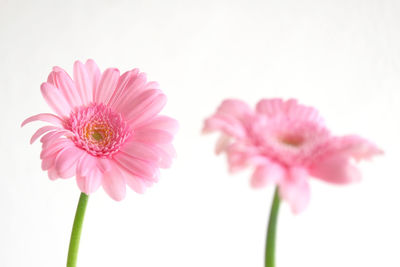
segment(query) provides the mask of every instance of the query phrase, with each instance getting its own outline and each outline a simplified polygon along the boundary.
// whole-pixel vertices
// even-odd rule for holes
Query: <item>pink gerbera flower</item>
[[[77,60],[74,65],[73,80],[62,68],[54,67],[46,82],[41,85],[41,91],[44,98],[56,114],[43,113],[30,117],[23,122],[22,126],[33,121],[44,121],[53,125],[41,127],[32,137],[31,144],[41,136],[42,148],[41,156],[42,162],[42,169],[48,171],[48,175],[51,180],[76,176],[77,184],[81,191],[87,194],[93,193],[101,186],[114,200],[122,200],[125,196],[127,185],[137,192],[142,193],[146,187],[157,181],[159,174],[159,168],[168,168],[175,153],[171,141],[179,126],[173,118],[157,115],[166,103],[166,97],[161,91],[157,82],[148,82],[145,74],[136,69],[126,72],[120,76],[119,70],[115,68],[110,68],[101,73],[98,67],[93,60],[89,60],[84,64]]]
[[[288,201],[295,213],[301,212],[308,205],[310,194],[309,177],[314,177],[334,184],[344,184],[359,181],[361,176],[354,163],[363,159],[368,159],[375,155],[383,153],[380,149],[370,142],[356,135],[350,135],[339,137],[332,135],[325,125],[323,120],[316,109],[298,104],[296,100],[292,99],[285,101],[278,99],[264,99],[258,102],[254,111],[247,104],[239,100],[227,100],[222,103],[215,114],[205,121],[204,131],[221,131],[222,135],[217,144],[216,153],[226,151],[229,165],[231,171],[239,170],[250,165],[254,167],[251,183],[253,187],[261,187],[270,184],[278,184],[280,197]]]

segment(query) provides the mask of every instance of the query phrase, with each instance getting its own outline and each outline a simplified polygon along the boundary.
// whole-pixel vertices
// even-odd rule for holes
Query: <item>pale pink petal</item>
[[[48,146],[52,143],[60,139],[58,138],[61,137],[63,135],[61,130],[55,130],[57,131],[52,131],[47,133],[41,137],[40,141],[43,145],[46,144]]]
[[[284,102],[282,99],[278,99],[276,98],[274,99],[263,99],[258,102],[256,106],[256,111],[260,113],[263,113],[269,116],[269,117],[273,117],[279,114],[281,114],[282,110],[284,110],[283,105],[284,107]]]
[[[133,70],[125,72],[119,79],[115,90],[108,102],[109,106],[114,108],[119,111],[119,105],[118,105],[123,97],[126,97],[127,94],[131,84],[133,83],[137,76],[139,72],[139,70],[137,69],[133,69]]]
[[[109,171],[104,173],[103,176],[102,184],[103,188],[110,197],[117,201],[121,201],[125,197],[126,193],[126,182],[125,177],[122,172],[121,172],[117,166],[115,166]]]
[[[157,96],[151,104],[149,104],[141,114],[132,114],[131,118],[129,121],[133,128],[134,127],[139,127],[148,120],[149,120],[157,115],[164,107],[167,101],[167,97],[163,94]]]
[[[205,120],[203,131],[205,133],[216,131],[221,131],[227,135],[235,137],[240,139],[246,137],[246,129],[247,125],[250,121],[253,112],[247,104],[240,100],[229,99],[222,102],[218,108],[216,113],[212,116]]]
[[[41,166],[43,170],[48,170],[54,168],[55,168],[55,160],[60,151],[69,147],[73,147],[74,145],[71,140],[63,138],[59,138],[59,139],[49,144],[48,142],[44,144],[43,143],[43,148],[40,157],[42,160],[42,164]]]
[[[31,139],[30,142],[30,144],[32,144],[41,136],[47,132],[50,131],[58,129],[60,129],[59,127],[53,126],[46,126],[39,128],[34,134]]]
[[[74,146],[74,144],[70,139],[64,138],[60,138],[52,142],[47,142],[43,143],[41,152],[40,157],[42,159],[49,157],[56,152],[60,150],[69,146]]]
[[[157,129],[169,132],[170,134],[175,135],[177,132],[179,128],[179,124],[178,124],[177,120],[174,119],[166,116],[160,115],[155,117],[138,128],[141,129],[146,129],[144,128],[151,129]]]
[[[97,164],[97,158],[87,153],[84,153],[80,158],[77,164],[77,168],[76,170],[77,176],[83,177],[87,176],[89,172],[95,169],[97,170],[98,169]]]
[[[79,176],[79,174],[76,178],[77,184],[81,191],[88,195],[95,192],[102,184],[102,179],[103,175],[102,172],[95,168],[87,172],[86,176]]]
[[[41,91],[44,98],[50,107],[60,116],[69,116],[70,113],[72,108],[67,101],[65,97],[62,93],[60,89],[57,88],[53,85],[49,83],[43,83],[41,86]]]
[[[141,178],[131,175],[127,174],[129,175],[126,175],[126,181],[128,186],[137,193],[142,194],[144,193],[147,185],[144,184]]]
[[[333,155],[335,156],[328,157],[323,160],[317,162],[309,168],[310,174],[312,176],[331,183],[340,184],[345,184],[350,183],[357,182],[361,180],[361,174],[354,164],[351,162],[350,158],[345,155]]]
[[[42,150],[42,153],[40,153],[40,157],[42,160],[42,168],[44,171],[52,168],[55,167],[56,159],[57,155],[59,154],[61,150],[68,148],[66,147],[71,147],[74,145],[73,144],[65,142],[61,143],[56,141],[53,145],[48,146],[48,148]]]
[[[230,137],[224,134],[221,134],[221,135],[217,141],[215,148],[215,152],[218,156],[221,153],[226,151],[226,150],[229,146],[231,142],[232,141]]]
[[[132,70],[135,71],[135,72],[131,79],[129,81],[127,85],[125,86],[126,88],[118,99],[115,100],[114,103],[113,107],[119,112],[123,113],[128,110],[132,107],[131,103],[144,91],[146,90],[147,81],[147,77],[145,73],[135,73],[139,70]]]
[[[309,202],[310,196],[310,190],[308,180],[308,174],[306,170],[302,168],[294,167],[287,172],[285,179],[282,179],[279,185],[279,191],[280,197],[286,200],[290,205],[293,212],[297,214],[303,211],[307,206]]]
[[[97,88],[94,92],[94,101],[97,103],[102,103],[107,104],[114,91],[116,88],[120,75],[119,70],[114,68],[110,68],[105,70],[101,77],[100,82]]]
[[[249,117],[247,116],[252,113],[252,111],[248,104],[240,100],[234,99],[227,99],[229,100],[224,100],[218,108],[217,110],[217,114],[221,114],[233,117],[234,118],[241,121],[245,120]]]
[[[59,176],[54,166],[53,168],[49,169],[48,172],[48,176],[50,180],[57,180],[55,179],[59,178]]]
[[[70,131],[66,130],[59,130],[55,131],[49,132],[47,134],[43,135],[41,139],[40,138],[40,142],[45,143],[47,143],[48,141],[49,144],[57,140],[61,137],[68,137],[72,136],[72,133]]]
[[[129,141],[131,142],[128,142],[122,147],[120,151],[121,151],[132,157],[141,159],[147,161],[154,162],[158,162],[162,159],[158,152],[156,148],[152,145],[144,143],[133,141]]]
[[[323,125],[324,122],[318,111],[314,108],[298,104],[297,100],[291,99],[284,101],[281,99],[262,99],[257,103],[256,107],[256,111],[259,113],[264,114],[271,118],[274,117],[284,117],[289,120],[300,121],[312,121]]]
[[[132,113],[136,114],[142,112],[146,106],[148,106],[155,98],[156,97],[162,93],[160,90],[156,89],[152,90],[146,90],[142,92],[134,98],[128,103],[127,103],[125,107],[120,107],[119,109],[124,116],[128,119],[131,115]]]
[[[43,171],[45,171],[55,167],[55,158],[58,152],[57,150],[55,153],[46,158],[43,158],[42,160],[41,167]]]
[[[203,133],[207,133],[215,131],[220,131],[229,136],[231,136],[239,139],[243,139],[246,135],[247,134],[245,126],[238,120],[230,116],[228,116],[221,114],[217,114],[205,120],[204,124]]]
[[[105,158],[97,158],[97,166],[102,173],[106,172],[111,170],[112,166],[111,159]]]
[[[123,153],[119,153],[114,156],[114,160],[122,167],[128,172],[133,175],[145,178],[145,179],[154,180],[157,174],[157,169],[154,165],[147,162],[145,162],[141,160],[133,158]]]
[[[166,143],[168,144],[159,144],[154,147],[158,152],[160,157],[160,161],[158,162],[158,166],[161,168],[168,168],[171,166],[172,162],[172,161],[176,156],[177,155],[175,150],[172,144],[170,143]]]
[[[57,172],[61,178],[68,178],[74,176],[76,173],[76,166],[79,159],[85,152],[82,150],[75,147],[69,147],[60,151],[57,156],[55,162],[55,167],[57,171]]]
[[[376,146],[376,145],[365,139],[356,135],[347,135],[347,136],[331,138],[326,145],[329,149],[326,149],[326,156],[338,154],[346,155],[353,158],[358,161],[364,159],[369,159],[376,155],[383,154],[383,151]]]
[[[49,76],[49,82],[51,83],[61,91],[67,102],[71,108],[82,105],[82,101],[77,89],[75,86],[75,84],[71,78],[63,69],[56,67],[55,67],[52,72]]]
[[[91,102],[92,102],[93,98],[92,96],[93,94],[93,81],[89,75],[85,65],[81,62],[79,61],[75,61],[74,66],[74,78],[76,86],[76,88],[79,94],[83,104],[86,105]]]
[[[89,97],[90,101],[93,101],[93,92],[96,88],[97,89],[99,82],[100,82],[101,74],[100,70],[96,63],[92,59],[88,59],[85,64],[85,65],[89,79],[90,79],[92,86],[92,95]]]
[[[143,92],[131,101],[127,107],[120,110],[124,115],[127,120],[131,121],[132,127],[136,128],[144,124],[149,120],[156,116],[166,104],[166,95],[162,94],[160,90],[157,89],[147,90]]]
[[[229,171],[233,173],[241,170],[249,166],[256,165],[262,165],[268,163],[269,159],[262,156],[256,148],[245,143],[236,142],[230,145],[227,149],[227,158],[229,166]]]
[[[27,124],[34,121],[41,121],[48,122],[54,125],[61,126],[63,125],[63,120],[59,117],[53,114],[49,113],[42,113],[30,117],[26,119],[22,122],[21,127],[22,127]]]
[[[132,138],[134,141],[141,142],[157,144],[161,144],[170,143],[173,139],[173,135],[167,132],[162,130],[152,129],[144,129],[142,130],[138,130],[133,132]]]
[[[276,163],[272,162],[268,162],[268,163],[261,165],[257,166],[253,174],[251,179],[251,183],[252,187],[256,188],[260,188],[265,186],[267,185],[280,183],[285,177],[286,173],[286,170],[280,165]]]

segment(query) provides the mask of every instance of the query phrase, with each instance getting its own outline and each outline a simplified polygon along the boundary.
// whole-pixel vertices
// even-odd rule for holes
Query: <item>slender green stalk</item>
[[[86,209],[89,196],[84,193],[81,193],[75,216],[70,240],[68,256],[67,261],[67,267],[76,267],[77,258],[78,254],[80,239],[81,234],[82,230],[82,226]]]
[[[269,220],[267,234],[266,242],[265,255],[265,267],[275,267],[275,242],[276,236],[277,222],[280,203],[280,200],[278,192],[278,187],[277,187],[274,194],[273,201],[271,207]]]

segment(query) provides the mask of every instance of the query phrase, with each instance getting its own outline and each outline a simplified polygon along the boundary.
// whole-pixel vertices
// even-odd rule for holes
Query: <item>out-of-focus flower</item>
[[[77,60],[74,65],[73,80],[62,68],[54,67],[47,80],[41,86],[42,95],[56,114],[44,113],[30,117],[23,122],[22,126],[33,121],[45,121],[52,125],[42,127],[32,136],[31,144],[41,136],[42,148],[41,156],[42,162],[42,169],[48,171],[48,175],[51,180],[76,176],[78,186],[83,193],[90,194],[96,191],[101,185],[113,200],[121,200],[125,197],[127,185],[137,192],[142,193],[146,187],[157,181],[159,174],[159,168],[168,168],[171,164],[172,159],[175,155],[175,151],[171,143],[178,126],[177,121],[168,117],[158,115],[166,103],[166,97],[161,91],[157,82],[148,82],[144,73],[140,73],[136,68],[121,75],[117,68],[108,68],[102,74],[93,60],[89,60],[84,64]]]
[[[298,104],[296,100],[292,99],[285,101],[281,99],[264,99],[258,102],[254,111],[245,102],[230,99],[224,101],[213,115],[205,121],[204,132],[221,131],[222,135],[217,143],[216,153],[226,152],[231,172],[253,165],[254,169],[251,181],[252,186],[261,187],[270,184],[278,184],[280,197],[288,201],[295,213],[301,212],[308,204],[310,196],[309,177],[314,177],[334,184],[346,184],[361,180],[361,175],[354,163],[360,160],[368,159],[383,152],[372,143],[356,135],[350,135],[338,137],[331,134],[316,109]]]

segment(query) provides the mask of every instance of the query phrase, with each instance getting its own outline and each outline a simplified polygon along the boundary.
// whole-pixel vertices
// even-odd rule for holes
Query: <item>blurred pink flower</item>
[[[168,117],[158,115],[166,103],[166,97],[161,91],[157,82],[148,82],[145,74],[136,69],[126,72],[120,76],[119,70],[115,68],[108,68],[102,74],[93,60],[89,60],[84,64],[77,60],[74,65],[73,80],[62,68],[54,67],[46,82],[41,85],[41,91],[44,98],[56,114],[43,113],[30,117],[23,122],[22,126],[33,121],[45,121],[52,125],[42,127],[32,136],[31,144],[41,136],[42,148],[41,156],[42,162],[42,169],[48,171],[48,175],[51,180],[76,176],[77,185],[83,193],[90,194],[96,191],[101,185],[111,198],[115,200],[122,200],[125,196],[127,185],[137,192],[142,193],[146,187],[157,181],[159,174],[159,168],[168,168],[175,154],[171,141],[178,128],[177,121]]]
[[[252,187],[260,187],[270,184],[278,184],[280,197],[288,201],[294,213],[301,212],[308,204],[310,196],[308,177],[314,177],[334,184],[345,184],[361,180],[361,175],[354,162],[363,159],[368,159],[375,155],[383,153],[380,149],[370,142],[356,135],[349,135],[340,137],[332,136],[316,109],[298,104],[296,100],[292,99],[285,101],[278,99],[264,99],[259,101],[254,111],[245,103],[239,100],[225,100],[213,115],[205,121],[204,132],[221,131],[222,135],[217,143],[216,153],[226,152],[231,172],[253,165],[254,171],[251,180]]]

